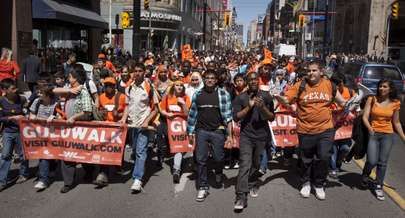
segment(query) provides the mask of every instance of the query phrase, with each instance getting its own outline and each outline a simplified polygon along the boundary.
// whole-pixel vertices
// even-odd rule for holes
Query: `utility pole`
[[[317,6],[317,1],[315,0],[313,6],[313,15],[310,15],[311,18],[312,16],[311,28],[312,26],[311,31],[311,51],[313,57],[315,52],[314,46],[315,47],[314,43],[315,39],[315,20],[313,16],[315,16],[315,14]]]
[[[203,45],[203,50],[205,50],[206,42],[206,27],[207,11],[207,0],[205,0],[204,2],[203,11],[204,9],[203,16],[203,39],[202,37]]]
[[[148,50],[151,51],[152,43],[152,29],[151,25],[152,21],[152,12],[150,8],[149,9],[149,23],[148,27],[149,25],[148,34]]]
[[[112,45],[112,0],[109,0],[109,44]]]
[[[132,55],[135,58],[139,57],[140,53],[140,29],[141,21],[140,23],[141,7],[141,1],[139,0],[133,0],[133,28]]]
[[[329,0],[326,0],[325,11],[325,16],[324,29],[323,46],[323,57],[324,59],[327,55],[327,42],[328,36],[327,38],[328,34],[327,32],[328,26],[328,16],[329,10],[328,12],[329,8]]]

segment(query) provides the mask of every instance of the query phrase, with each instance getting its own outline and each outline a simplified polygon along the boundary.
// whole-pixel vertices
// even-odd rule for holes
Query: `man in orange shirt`
[[[116,80],[111,77],[107,77],[104,81],[104,88],[105,92],[99,96],[99,102],[100,103],[99,110],[104,111],[105,117],[105,121],[110,122],[117,122],[121,119],[126,106],[126,99],[125,94],[120,93],[116,89]],[[100,165],[100,171],[94,182],[97,186],[102,187],[108,185],[108,176],[109,167],[104,165]]]
[[[291,104],[295,102],[297,105],[297,129],[301,161],[301,167],[302,173],[301,178],[302,186],[300,193],[302,197],[307,198],[310,196],[311,188],[311,182],[314,187],[316,196],[320,200],[324,200],[326,197],[324,189],[324,185],[328,172],[328,166],[335,133],[330,106],[334,100],[340,105],[345,105],[346,102],[330,81],[326,79],[322,78],[323,65],[317,61],[313,61],[308,64],[307,74],[302,81],[298,82],[287,91],[284,98],[280,96],[275,96],[279,101],[287,106],[291,107]]]

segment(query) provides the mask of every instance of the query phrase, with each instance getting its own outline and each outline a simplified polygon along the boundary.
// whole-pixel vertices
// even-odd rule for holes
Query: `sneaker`
[[[261,177],[265,175],[266,174],[266,170],[264,169],[259,169],[258,172],[258,177]]]
[[[324,189],[324,187],[314,187],[315,191],[316,198],[320,200],[325,200],[326,196]]]
[[[173,174],[173,182],[174,184],[178,184],[180,180],[180,171],[179,170],[175,170]]]
[[[255,198],[257,198],[259,196],[258,193],[258,188],[254,187],[252,188],[251,188],[249,193],[250,197]]]
[[[130,189],[134,191],[141,191],[142,186],[142,182],[140,181],[141,180],[135,179]]]
[[[35,184],[34,188],[38,190],[43,190],[47,188],[47,184],[41,181],[39,181],[39,182]]]
[[[225,170],[229,170],[230,169],[230,165],[225,165],[224,168]]]
[[[60,193],[66,193],[70,191],[70,189],[71,191],[73,187],[71,186],[64,185],[60,191]]]
[[[329,173],[329,177],[333,179],[338,179],[338,174],[336,170],[331,170]]]
[[[310,182],[307,182],[303,184],[301,189],[300,191],[300,195],[304,198],[309,198],[311,190],[311,187]]]
[[[239,169],[239,165],[238,162],[235,162],[235,165],[232,167],[235,169]]]
[[[102,186],[107,186],[108,184],[108,178],[106,174],[102,172],[100,172],[97,176],[95,182],[94,180],[94,184],[101,187]]]
[[[237,198],[234,205],[234,210],[242,210],[247,207],[247,200],[240,197],[237,197]]]
[[[208,190],[198,190],[196,200],[198,202],[203,202],[208,195],[208,193],[209,195]]]
[[[381,185],[376,185],[376,187],[374,191],[375,191],[376,198],[381,201],[384,201],[385,200],[384,193],[384,192]]]
[[[16,184],[20,184],[26,182],[28,179],[29,178],[21,175],[20,175],[17,180],[16,183]]]

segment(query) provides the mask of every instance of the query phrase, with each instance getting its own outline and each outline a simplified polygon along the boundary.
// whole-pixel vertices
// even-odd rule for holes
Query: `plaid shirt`
[[[91,97],[87,89],[82,89],[80,93],[77,97],[78,98],[75,105],[74,106],[74,113],[76,114],[82,112],[92,112],[92,106],[93,106]]]
[[[216,91],[218,92],[219,102],[220,113],[225,126],[230,122],[232,121],[232,103],[230,94],[224,89],[222,88],[217,88]],[[198,89],[195,93],[192,98],[192,100],[191,107],[188,115],[187,126],[187,133],[189,134],[193,134],[195,130],[195,126],[197,122],[198,108],[198,107],[196,103],[197,98],[201,93],[202,89]]]

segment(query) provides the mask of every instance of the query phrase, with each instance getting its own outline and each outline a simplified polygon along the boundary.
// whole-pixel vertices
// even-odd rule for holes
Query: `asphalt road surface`
[[[59,191],[63,184],[61,176],[57,175],[55,180],[47,190],[38,193],[34,189],[34,177],[22,184],[14,185],[0,193],[0,217],[4,218],[13,217],[39,217],[43,218],[82,217],[95,217],[100,218],[109,217],[387,217],[391,218],[400,217],[405,217],[405,213],[387,196],[385,201],[377,201],[370,191],[359,189],[360,170],[355,163],[345,164],[338,180],[329,180],[326,191],[326,201],[318,201],[313,194],[309,199],[302,199],[299,194],[299,180],[294,165],[285,168],[279,161],[273,161],[269,164],[271,171],[263,176],[258,198],[248,200],[248,207],[241,213],[233,212],[234,194],[234,188],[236,181],[237,169],[225,171],[226,179],[223,187],[211,188],[209,197],[202,203],[196,202],[195,177],[192,170],[192,162],[190,157],[185,165],[186,169],[181,178],[180,184],[173,185],[170,170],[171,160],[168,160],[163,169],[157,168],[154,160],[148,159],[146,181],[143,192],[134,195],[129,189],[132,183],[129,163],[125,168],[128,169],[127,175],[117,176],[112,172],[111,184],[103,189],[96,189],[94,185],[82,182],[83,172],[80,168],[77,178],[80,184],[67,194],[60,194]],[[405,188],[404,156],[405,152],[405,145],[395,145],[388,167],[387,183],[393,186],[404,197]],[[34,176],[36,163],[32,163],[31,171]],[[15,169],[11,174],[16,175]]]

